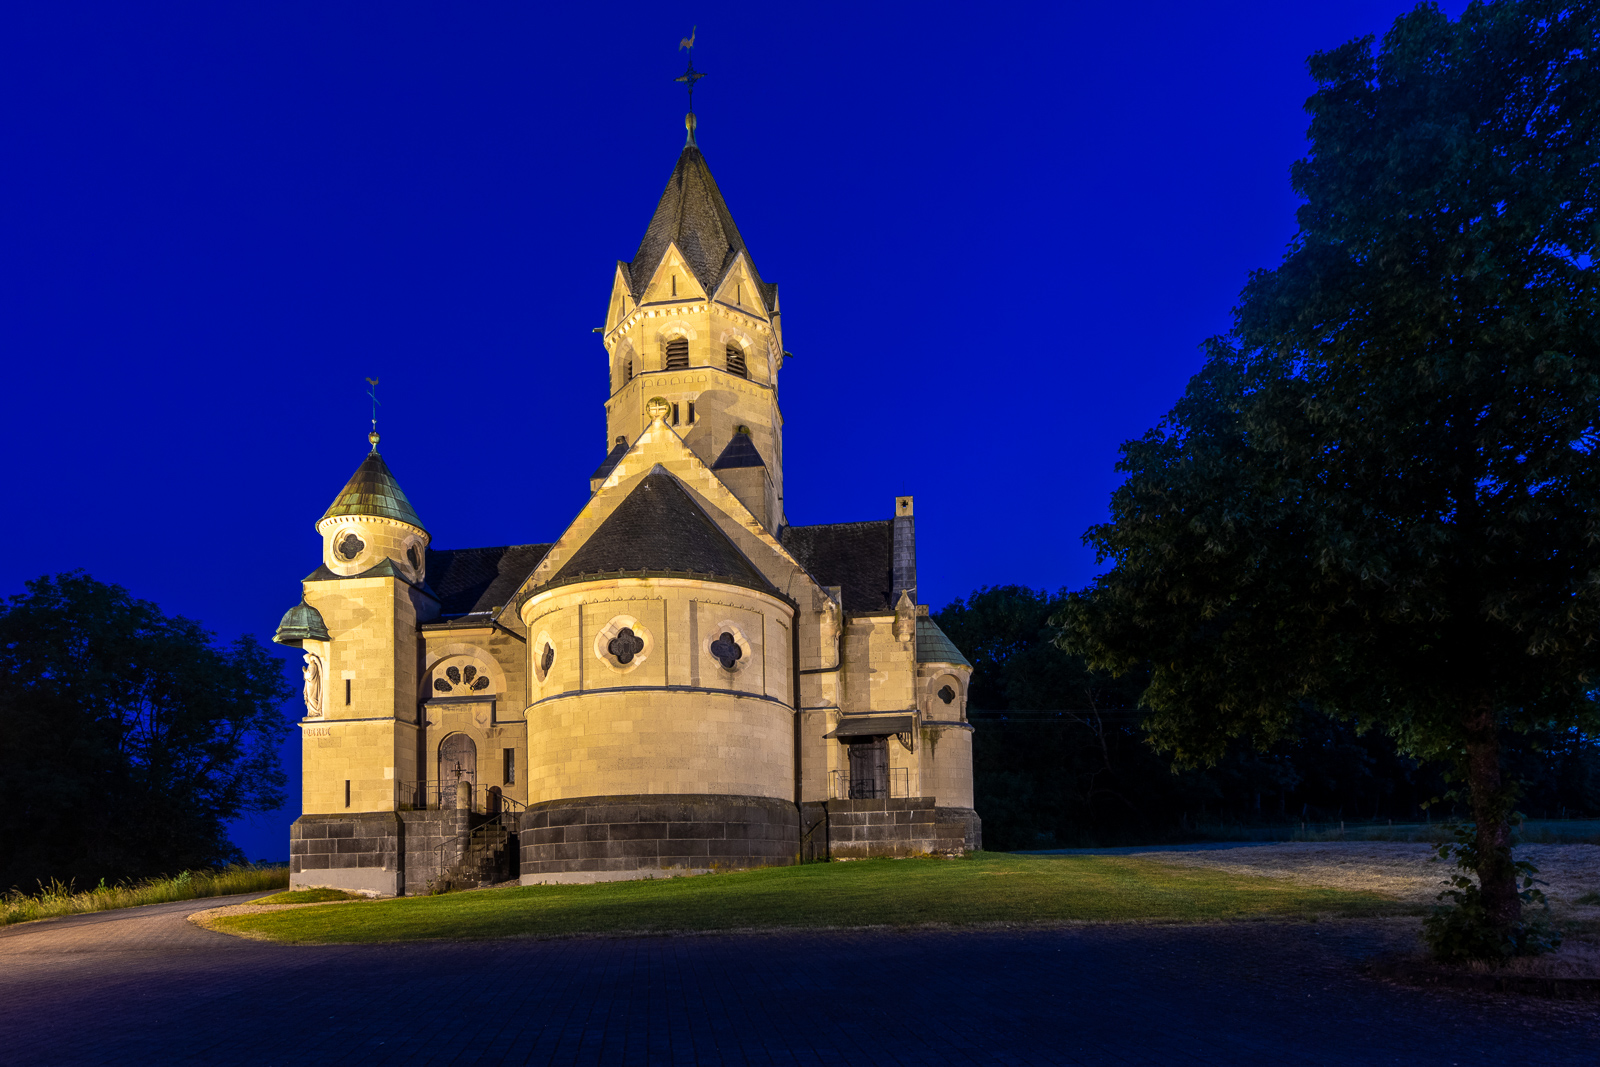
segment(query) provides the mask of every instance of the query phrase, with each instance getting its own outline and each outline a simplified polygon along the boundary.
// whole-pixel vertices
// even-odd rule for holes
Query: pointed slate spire
[[[322,518],[365,515],[393,519],[425,530],[424,526],[378,452],[374,450],[368,454]]]
[[[751,273],[761,291],[768,309],[772,308],[776,287],[761,281],[745,243],[694,139],[691,125],[689,141],[683,149],[628,272],[633,298],[639,300],[670,245],[676,244],[703,289],[711,294],[739,254],[744,254]]]

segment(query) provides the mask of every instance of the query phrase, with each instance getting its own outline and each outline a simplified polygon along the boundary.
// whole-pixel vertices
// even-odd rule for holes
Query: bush
[[[1547,896],[1536,886],[1546,884],[1533,877],[1538,869],[1527,861],[1515,861],[1512,866],[1521,882],[1522,919],[1506,927],[1493,922],[1483,902],[1480,886],[1470,874],[1479,866],[1474,824],[1466,823],[1454,827],[1455,841],[1439,845],[1437,860],[1455,859],[1456,872],[1443,883],[1449,887],[1438,895],[1439,902],[1424,920],[1423,938],[1433,956],[1446,962],[1471,960],[1497,962],[1514,957],[1538,955],[1558,948],[1562,940],[1549,921]],[[1536,907],[1541,911],[1529,918],[1528,909]]]

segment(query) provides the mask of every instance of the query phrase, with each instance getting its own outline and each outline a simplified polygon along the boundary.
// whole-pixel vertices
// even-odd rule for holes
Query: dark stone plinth
[[[792,802],[769,798],[729,795],[631,795],[566,799],[533,806],[521,816],[521,877],[525,885],[553,881],[590,881],[656,876],[678,872],[790,865],[796,862],[799,845],[799,813]]]
[[[292,888],[329,887],[389,897],[404,891],[404,829],[396,812],[366,812],[328,815],[303,815],[291,825],[290,883]]]
[[[976,815],[965,809],[936,809],[933,797],[826,801],[827,856],[832,859],[853,859],[931,855],[958,855],[970,850],[968,820],[956,813],[969,812],[975,828]]]

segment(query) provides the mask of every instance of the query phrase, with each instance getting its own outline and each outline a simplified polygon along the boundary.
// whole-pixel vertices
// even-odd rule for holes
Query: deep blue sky
[[[1288,165],[1304,151],[1307,55],[1388,26],[1407,2],[935,5],[225,3],[90,5],[10,4],[0,18],[0,332],[6,402],[0,432],[8,472],[0,595],[35,576],[79,567],[231,637],[269,634],[320,557],[313,524],[366,452],[365,376],[381,377],[383,453],[441,548],[553,539],[583,503],[605,444],[606,359],[597,339],[615,260],[631,258],[683,141],[680,39],[697,23],[699,141],[764,278],[780,284],[789,362],[782,383],[789,520],[800,524],[888,517],[895,493],[916,494],[922,599],[939,606],[986,583],[1081,586],[1096,569],[1080,534],[1104,516],[1119,443],[1150,428],[1176,400],[1251,269],[1275,265],[1294,229]],[[250,856],[282,856],[298,802],[297,742],[290,742],[290,808],[238,829]]]

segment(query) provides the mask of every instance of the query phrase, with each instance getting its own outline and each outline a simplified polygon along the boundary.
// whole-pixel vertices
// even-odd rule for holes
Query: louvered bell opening
[[[736,345],[728,345],[726,351],[727,371],[741,377],[748,378],[748,373],[745,352]]]
[[[677,338],[667,342],[665,350],[665,370],[683,369],[689,367],[689,346],[686,338]]]

